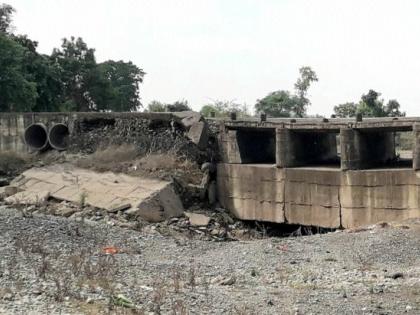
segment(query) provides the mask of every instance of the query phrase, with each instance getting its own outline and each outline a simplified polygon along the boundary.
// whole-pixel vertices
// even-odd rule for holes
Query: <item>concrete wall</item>
[[[24,142],[23,136],[25,128],[34,123],[42,123],[49,127],[56,123],[64,123],[69,124],[69,128],[71,128],[71,122],[76,118],[75,114],[69,113],[2,113],[0,116],[0,151],[13,151],[19,153],[25,153],[29,151]]]
[[[27,147],[24,142],[24,132],[27,127],[34,123],[42,123],[48,128],[57,123],[65,123],[68,127],[71,134],[72,132],[76,121],[84,119],[88,120],[120,118],[143,118],[152,120],[167,121],[172,120],[181,123],[190,118],[188,114],[192,114],[200,115],[192,112],[172,113],[100,113],[90,112],[91,113],[70,112],[66,113],[0,113],[0,151],[13,151],[19,153],[27,153],[29,149]]]
[[[349,228],[385,221],[392,221],[416,217],[420,217],[420,179],[415,171],[410,169],[397,169],[363,170],[343,172],[339,169],[327,168],[287,168],[281,169],[274,166],[264,165],[241,165],[220,163],[218,167],[218,183],[219,199],[222,205],[227,208],[240,219],[319,226],[329,228],[336,228],[340,227]]]
[[[283,170],[267,165],[253,165],[227,164],[218,164],[217,178],[218,188],[218,198],[223,207],[229,209],[236,217],[251,220],[257,220],[281,223],[285,222],[284,213],[284,174]]]

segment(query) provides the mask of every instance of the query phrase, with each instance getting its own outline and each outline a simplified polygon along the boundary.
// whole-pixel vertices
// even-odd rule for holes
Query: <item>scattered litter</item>
[[[103,253],[108,255],[112,255],[116,254],[120,252],[119,249],[113,246],[108,246],[110,247],[106,247],[102,248]]]

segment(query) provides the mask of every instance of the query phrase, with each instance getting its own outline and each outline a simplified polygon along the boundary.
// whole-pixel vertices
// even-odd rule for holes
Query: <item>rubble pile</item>
[[[112,145],[133,144],[138,150],[139,156],[151,153],[174,152],[176,155],[181,156],[201,164],[207,161],[215,159],[215,141],[209,141],[208,129],[204,122],[196,121],[192,123],[189,121],[184,124],[175,120],[161,119],[150,119],[134,117],[128,118],[91,118],[93,119],[85,118],[75,121],[73,130],[70,141],[70,151],[75,152],[81,152],[89,154],[94,152],[99,148]]]

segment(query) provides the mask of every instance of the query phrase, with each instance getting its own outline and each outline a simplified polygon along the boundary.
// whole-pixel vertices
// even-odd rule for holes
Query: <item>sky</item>
[[[420,1],[353,0],[110,0],[2,0],[17,9],[14,19],[15,32],[26,35],[39,42],[40,53],[51,53],[52,49],[60,46],[62,38],[71,36],[82,37],[89,47],[96,49],[97,61],[116,60],[132,61],[147,73],[141,88],[142,104],[147,105],[152,99],[168,103],[185,98],[196,111],[213,100],[228,100],[247,104],[251,110],[257,100],[276,90],[292,90],[301,66],[309,66],[317,73],[319,80],[309,89],[309,97],[312,103],[308,110],[309,114],[331,115],[334,105],[357,100],[370,89],[380,92],[385,100],[397,99],[409,116],[420,116]]]

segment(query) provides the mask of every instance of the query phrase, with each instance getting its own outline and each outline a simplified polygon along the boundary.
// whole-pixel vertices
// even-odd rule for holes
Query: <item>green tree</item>
[[[348,103],[341,104],[336,106],[334,106],[334,114],[337,116],[335,117],[343,118],[354,117],[356,116],[357,108],[358,105],[357,104],[352,102],[348,102]]]
[[[167,104],[154,100],[148,104],[146,111],[151,112],[173,112],[190,111],[192,110],[190,106],[188,105],[188,101],[186,100],[179,100],[173,103],[167,103]]]
[[[0,32],[0,111],[31,111],[35,105],[38,96],[35,82],[33,81],[31,75],[25,70],[25,56],[27,52],[25,48],[6,36],[6,35]]]
[[[59,66],[53,62],[49,56],[38,54],[36,50],[38,43],[29,39],[26,35],[12,35],[11,38],[25,48],[23,64],[26,74],[30,77],[32,81],[36,83],[36,88],[38,96],[35,105],[32,109],[32,111],[59,111],[63,90],[63,85],[61,81],[61,74]]]
[[[402,117],[406,115],[406,113],[401,111],[399,102],[397,100],[393,99],[394,100],[389,100],[386,106],[385,107],[385,111],[388,117]]]
[[[318,78],[315,72],[309,66],[304,66],[299,69],[300,76],[294,86],[295,90],[295,94],[292,95],[289,91],[281,90],[276,91],[269,94],[262,99],[258,100],[255,106],[255,109],[258,114],[263,112],[272,117],[305,117],[307,108],[310,102],[307,96],[308,90],[312,83],[318,81]]]
[[[228,117],[231,112],[235,112],[241,116],[245,117],[249,116],[249,112],[246,104],[239,104],[234,101],[214,100],[210,103],[205,105],[201,107],[200,113],[205,117],[211,117],[211,112],[215,112],[215,117]]]
[[[362,114],[362,116],[369,117],[396,117],[405,116],[405,112],[401,112],[399,102],[395,100],[389,100],[385,106],[384,104],[384,100],[379,98],[381,94],[373,90],[369,90],[368,93],[362,95],[361,99],[358,104],[352,103],[347,103],[335,106],[334,111],[337,117],[354,117],[358,113]]]
[[[97,105],[98,109],[102,109],[116,111],[137,111],[141,106],[139,92],[139,84],[143,82],[143,78],[145,74],[143,70],[139,68],[131,62],[117,61],[110,60],[97,65],[98,67],[100,78],[97,78],[97,82],[96,86],[93,86],[91,93],[93,99]]]
[[[190,106],[188,105],[188,101],[186,100],[179,100],[171,104],[166,104],[166,111],[171,112],[192,111],[190,110],[192,110]]]
[[[257,101],[255,108],[257,114],[262,113],[266,113],[270,117],[300,117],[298,114],[302,108],[301,100],[297,95],[292,95],[287,91],[281,90],[270,93],[262,99]]]
[[[383,117],[387,116],[384,107],[383,103],[383,99],[379,99],[380,93],[377,92],[373,90],[369,90],[367,94],[363,94],[361,98],[361,100],[358,106],[357,112],[362,114],[363,116],[370,117]]]
[[[295,115],[298,117],[304,117],[306,113],[307,106],[311,104],[307,96],[308,90],[312,83],[313,82],[317,82],[318,78],[315,72],[308,66],[304,66],[299,69],[300,76],[295,84],[295,88],[296,94],[300,101],[294,108]]]
[[[7,4],[3,3],[4,4],[0,4],[0,33],[8,34],[10,32],[12,20],[12,16],[15,11],[15,9],[11,6]]]
[[[92,86],[100,80],[95,58],[94,53],[94,49],[88,48],[87,44],[80,38],[71,37],[70,39],[63,38],[61,49],[54,49],[51,57],[53,61],[59,65],[61,69],[61,76],[64,86],[63,105],[65,110],[86,111],[98,110],[90,91]]]
[[[146,112],[164,112],[166,111],[166,107],[164,103],[154,100],[148,104]]]

